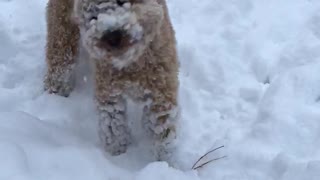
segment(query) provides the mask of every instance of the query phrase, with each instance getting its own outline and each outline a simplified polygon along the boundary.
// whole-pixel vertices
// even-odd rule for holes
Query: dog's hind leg
[[[47,33],[46,56],[46,60],[48,67],[44,83],[44,89],[51,93],[55,93],[64,96],[68,96],[72,90],[74,85],[74,76],[73,71],[75,64],[75,60],[78,52],[78,48],[79,32],[77,25],[73,22],[71,18],[71,14],[73,7],[73,0],[49,0],[47,7],[47,12],[46,16],[47,20]]]

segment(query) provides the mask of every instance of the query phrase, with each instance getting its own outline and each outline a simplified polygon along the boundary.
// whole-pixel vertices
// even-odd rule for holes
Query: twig
[[[196,161],[192,167],[193,170],[199,161],[200,162],[204,157],[205,157],[209,154],[224,147],[225,146],[221,146],[219,147],[214,149],[208,152],[202,156]]]
[[[216,158],[209,161],[198,166],[194,168],[191,169],[196,170],[203,167],[204,166],[214,161],[216,161],[227,157],[228,156],[224,156],[222,157]]]

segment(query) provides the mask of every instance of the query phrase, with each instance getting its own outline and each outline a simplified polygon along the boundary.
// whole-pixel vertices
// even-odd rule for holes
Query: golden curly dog
[[[68,97],[74,86],[74,69],[79,49],[83,47],[88,53],[95,66],[95,96],[97,103],[97,109],[99,113],[99,134],[106,150],[113,155],[118,155],[124,153],[132,142],[131,131],[129,127],[126,112],[127,98],[144,104],[142,122],[142,126],[153,140],[157,160],[166,160],[170,151],[169,146],[176,138],[176,126],[179,113],[179,108],[177,100],[178,92],[178,71],[179,65],[177,56],[175,34],[168,13],[167,5],[165,0],[49,0],[47,8],[47,38],[46,59],[48,70],[45,79],[45,89],[50,93]]]

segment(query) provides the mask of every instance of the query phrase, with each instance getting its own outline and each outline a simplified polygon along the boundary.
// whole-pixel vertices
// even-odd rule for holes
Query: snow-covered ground
[[[94,108],[90,88],[83,82],[68,99],[48,94],[42,92],[42,79],[45,71],[44,52],[46,28],[44,15],[46,0],[0,0],[0,180],[87,180],[91,179],[98,180],[151,180],[193,179],[202,180],[320,180],[320,0],[168,0],[171,15],[177,35],[181,68],[181,81],[180,98],[183,112],[177,152],[174,158],[179,166],[176,170],[163,162],[150,162],[150,157],[137,147],[132,147],[127,154],[117,157],[109,157],[98,145]],[[221,145],[226,147],[212,154],[211,158],[227,155],[227,158],[216,161],[196,171],[190,170],[194,162],[206,152]]]

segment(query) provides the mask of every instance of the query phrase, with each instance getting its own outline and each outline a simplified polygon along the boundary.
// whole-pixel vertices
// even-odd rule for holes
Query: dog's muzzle
[[[120,57],[127,57],[129,52],[129,54],[134,52],[132,49],[137,47],[137,44],[143,40],[144,34],[144,30],[140,24],[136,13],[133,9],[128,0],[120,1],[111,1],[99,3],[93,2],[90,1],[85,7],[77,12],[82,12],[76,17],[80,17],[80,29],[82,34],[82,38],[84,45],[92,56],[100,59],[107,56]],[[127,2],[123,4],[120,2]]]
[[[96,27],[95,36],[99,39],[97,44],[99,48],[107,50],[109,52],[116,52],[123,51],[127,49],[137,42],[141,40],[143,33],[141,26],[137,22],[134,14],[129,12],[122,14],[99,14],[96,23]]]

